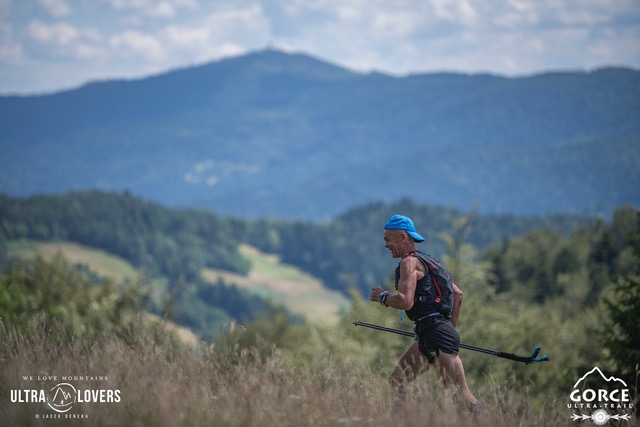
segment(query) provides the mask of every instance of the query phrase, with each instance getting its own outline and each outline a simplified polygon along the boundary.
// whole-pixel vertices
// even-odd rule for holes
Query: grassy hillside
[[[140,274],[129,262],[118,256],[110,254],[102,250],[85,246],[72,242],[61,241],[55,242],[39,242],[27,240],[8,242],[8,248],[10,255],[28,259],[34,257],[39,254],[48,259],[54,256],[57,252],[61,252],[70,263],[75,264],[85,265],[101,277],[108,278],[122,282],[134,280]]]
[[[226,284],[235,285],[254,294],[267,299],[277,305],[282,305],[293,314],[301,316],[313,323],[336,324],[339,313],[348,306],[348,300],[342,293],[328,289],[317,279],[294,267],[281,263],[277,256],[263,253],[248,245],[242,245],[240,253],[251,261],[251,270],[247,276],[214,269],[203,269],[201,277],[213,285],[219,283],[220,279]],[[117,282],[133,281],[141,273],[124,259],[97,249],[70,242],[61,241],[55,242],[39,242],[27,240],[8,242],[9,255],[31,260],[38,253],[46,259],[51,258],[60,251],[70,263],[87,267],[92,272],[103,278],[109,278]],[[161,280],[154,280],[152,286],[163,288]]]
[[[304,316],[308,320],[314,323],[335,324],[338,320],[338,314],[348,307],[348,301],[343,293],[327,289],[319,280],[297,268],[281,263],[278,256],[263,253],[248,245],[241,245],[240,253],[251,261],[251,269],[247,277],[219,270],[209,269],[203,269],[203,279],[215,284],[220,278],[226,283],[234,284],[241,288],[266,298],[277,304],[282,304],[293,314]]]

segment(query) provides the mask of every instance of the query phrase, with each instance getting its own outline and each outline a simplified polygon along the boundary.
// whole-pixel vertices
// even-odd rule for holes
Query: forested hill
[[[331,221],[320,224],[296,221],[270,220],[250,220],[222,217],[214,213],[189,209],[170,209],[125,193],[120,194],[92,191],[50,196],[34,196],[26,199],[0,196],[0,241],[23,239],[72,241],[120,256],[153,276],[164,276],[172,280],[198,280],[202,269],[207,267],[245,274],[250,267],[238,252],[238,244],[247,243],[269,253],[279,254],[283,262],[299,267],[322,280],[326,286],[344,292],[350,287],[365,290],[384,279],[395,264],[384,247],[382,239],[382,226],[391,215],[400,212],[413,217],[417,228],[427,239],[421,248],[439,256],[446,251],[443,235],[463,237],[465,242],[481,249],[495,242],[523,234],[528,230],[544,227],[566,234],[578,227],[594,223],[592,218],[567,215],[528,217],[505,215],[474,215],[451,208],[420,205],[407,199],[391,204],[376,203],[352,209]]]
[[[238,217],[326,220],[352,208],[377,201],[394,202],[405,196],[422,204],[448,206],[466,210],[479,201],[480,213],[542,214],[552,212],[611,214],[623,202],[640,207],[640,71],[612,67],[588,72],[553,72],[513,79],[490,75],[420,74],[398,77],[374,73],[355,73],[308,56],[267,50],[139,80],[94,82],[74,90],[42,96],[0,97],[0,192],[15,196],[63,192],[82,189],[127,190],[166,206],[197,206]]]
[[[176,322],[189,328],[204,339],[211,340],[232,321],[242,322],[254,320],[271,307],[271,301],[255,294],[262,285],[257,282],[251,291],[219,277],[215,283],[205,277],[205,268],[245,274],[251,269],[251,261],[239,251],[239,244],[245,243],[277,256],[281,262],[298,267],[320,279],[326,287],[346,294],[353,289],[367,296],[371,287],[379,285],[391,288],[390,278],[397,261],[391,258],[382,241],[383,225],[391,214],[402,213],[413,217],[420,233],[428,239],[417,247],[444,259],[461,288],[477,292],[485,286],[525,304],[543,304],[557,297],[567,296],[571,303],[585,307],[593,305],[615,276],[629,274],[634,270],[630,236],[640,236],[640,216],[635,208],[620,206],[608,223],[588,217],[561,215],[530,217],[476,214],[443,207],[421,205],[407,199],[391,204],[378,203],[360,206],[324,223],[277,220],[252,220],[223,217],[210,212],[190,209],[170,209],[125,193],[85,192],[18,198],[0,196],[0,266],[4,274],[10,267],[20,278],[27,270],[12,258],[17,246],[34,245],[34,241],[64,241],[80,243],[88,251],[96,248],[121,257],[147,276],[150,286],[149,311],[163,316],[170,312]],[[75,267],[93,280],[95,272],[81,263]],[[52,270],[63,268],[54,263]]]

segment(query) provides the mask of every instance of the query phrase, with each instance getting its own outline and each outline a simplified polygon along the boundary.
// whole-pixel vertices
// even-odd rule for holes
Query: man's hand
[[[370,301],[375,302],[377,302],[379,294],[385,291],[384,290],[384,289],[379,286],[378,287],[372,288],[372,290],[370,296]]]

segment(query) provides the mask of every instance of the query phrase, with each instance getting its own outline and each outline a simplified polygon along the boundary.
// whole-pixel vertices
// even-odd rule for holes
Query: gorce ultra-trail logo
[[[596,425],[604,425],[610,420],[630,420],[634,408],[630,398],[630,393],[626,383],[621,379],[612,376],[607,378],[597,366],[580,378],[575,384],[573,390],[570,394],[570,401],[566,406],[572,410],[571,420],[575,421],[589,420]]]

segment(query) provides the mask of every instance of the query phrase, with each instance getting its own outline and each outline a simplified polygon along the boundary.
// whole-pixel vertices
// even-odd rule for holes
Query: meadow
[[[3,325],[0,329],[1,399],[0,408],[5,425],[19,426],[64,425],[194,426],[332,426],[336,425],[453,426],[574,426],[564,411],[552,401],[545,407],[537,407],[519,391],[493,384],[477,393],[490,411],[490,418],[484,421],[474,419],[454,405],[449,391],[442,388],[430,372],[414,383],[405,414],[392,414],[386,377],[380,372],[328,354],[309,364],[292,359],[289,354],[269,345],[242,348],[238,343],[222,349],[204,345],[195,347],[182,344],[161,330],[161,323],[132,326],[126,336],[102,336],[95,340],[79,337],[65,337],[62,331],[42,321],[32,323],[29,330],[8,331]],[[119,390],[120,402],[76,401],[68,414],[58,414],[42,402],[11,402],[9,396],[11,389],[41,389],[48,392],[57,384],[72,377],[76,389]],[[73,419],[68,416],[88,418]]]

